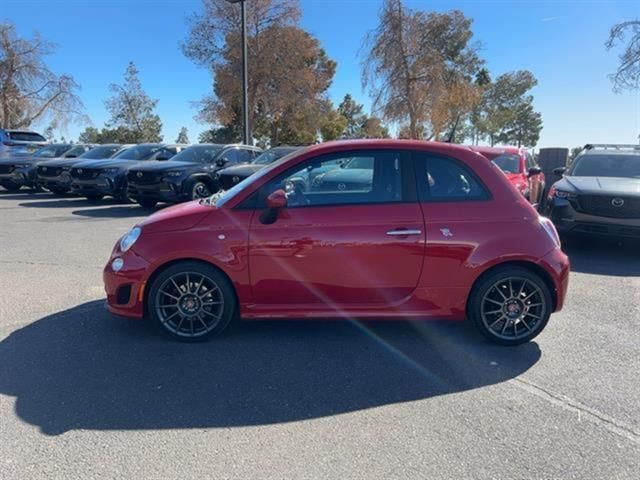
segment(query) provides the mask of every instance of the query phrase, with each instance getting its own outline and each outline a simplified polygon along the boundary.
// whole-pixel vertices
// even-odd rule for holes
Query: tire
[[[157,201],[148,199],[140,199],[136,201],[138,202],[137,203],[144,208],[152,209],[153,208],[157,205]]]
[[[216,268],[205,263],[194,261],[185,261],[173,265],[162,271],[152,282],[147,299],[147,310],[153,322],[166,334],[176,340],[187,342],[195,342],[207,340],[219,334],[226,329],[236,315],[237,303],[234,290],[227,278]]]
[[[200,181],[195,181],[191,187],[190,196],[191,200],[197,200],[211,196],[212,192],[210,187],[207,183]]]
[[[3,187],[10,192],[18,192],[22,187],[22,186],[13,182],[9,181],[9,182],[2,183]]]
[[[552,297],[547,285],[540,276],[525,268],[505,266],[497,268],[479,279],[473,289],[467,307],[467,315],[481,334],[491,341],[500,345],[513,346],[528,342],[537,336],[547,325],[552,309]]]
[[[56,195],[63,195],[67,193],[68,193],[69,189],[67,188],[63,188],[53,187],[49,189],[51,193],[52,193]]]
[[[91,201],[99,201],[103,199],[104,195],[100,194],[87,194],[86,193],[85,198]]]

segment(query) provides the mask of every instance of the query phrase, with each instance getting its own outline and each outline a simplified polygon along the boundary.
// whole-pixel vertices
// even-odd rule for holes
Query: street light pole
[[[247,49],[246,26],[246,9],[245,4],[246,0],[226,0],[230,3],[240,3],[241,9],[241,32],[242,54],[242,108],[243,130],[243,143],[247,145],[252,145],[252,137],[249,126],[248,89],[248,70]]]

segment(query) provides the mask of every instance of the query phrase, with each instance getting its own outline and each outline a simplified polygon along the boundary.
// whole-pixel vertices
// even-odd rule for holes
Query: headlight
[[[566,199],[573,198],[577,195],[575,193],[569,192],[562,190],[557,189],[556,187],[552,186],[549,191],[548,196],[551,200],[553,198]]]
[[[182,175],[184,173],[180,171],[168,171],[170,172],[166,172],[165,175],[167,177],[178,177]]]
[[[548,235],[556,245],[556,246],[560,247],[561,245],[560,239],[556,229],[554,225],[550,219],[545,217],[540,216],[539,219],[540,223]]]
[[[107,174],[111,174],[119,172],[120,169],[118,168],[107,168],[102,170],[102,173]]]
[[[138,239],[141,233],[140,227],[135,227],[126,234],[121,238],[120,243],[120,251],[124,252],[128,251]]]

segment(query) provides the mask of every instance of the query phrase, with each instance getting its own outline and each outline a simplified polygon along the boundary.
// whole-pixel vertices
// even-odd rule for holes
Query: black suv
[[[88,160],[75,164],[71,170],[71,189],[74,193],[92,200],[98,200],[105,196],[110,196],[127,201],[127,170],[139,162],[153,160],[161,158],[167,160],[183,149],[182,145],[169,145],[154,143],[148,144],[139,144],[130,148],[123,150],[110,159],[94,160]]]
[[[140,164],[130,168],[127,176],[128,182],[128,196],[144,207],[151,208],[159,202],[176,203],[189,200],[208,197],[217,190],[217,185],[213,178],[217,170],[229,165],[248,162],[252,160],[262,152],[260,148],[242,145],[200,144],[189,147],[169,161],[163,162],[149,162],[145,164]]]
[[[107,144],[96,146],[76,157],[68,156],[64,158],[40,162],[37,168],[37,181],[38,185],[43,187],[55,194],[63,194],[69,192],[72,180],[70,174],[71,168],[78,163],[87,160],[106,159],[111,157],[123,149],[123,146],[118,144]]]
[[[568,168],[557,168],[554,173],[563,175],[562,179],[555,183],[550,189],[547,201],[547,211],[560,233],[582,233],[624,237],[640,238],[640,145],[587,145],[583,151]]]
[[[297,146],[278,146],[263,152],[250,163],[243,163],[236,165],[230,166],[219,171],[213,176],[219,189],[228,190],[249,176],[263,168],[267,165],[289,154],[302,148]]]
[[[56,158],[76,157],[90,148],[85,145],[61,144],[50,144],[38,150],[30,156],[18,156],[5,160],[0,161],[0,185],[10,191],[17,191],[24,187],[37,187],[37,166],[40,162]]]

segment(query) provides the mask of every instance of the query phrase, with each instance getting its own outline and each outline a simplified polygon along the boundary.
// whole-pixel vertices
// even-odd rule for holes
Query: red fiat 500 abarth
[[[427,142],[390,140],[368,140],[325,143],[291,153],[228,190],[205,199],[162,210],[139,223],[116,244],[103,274],[109,309],[115,314],[135,318],[149,317],[168,333],[182,340],[199,340],[218,334],[234,319],[297,318],[470,319],[485,336],[498,343],[510,345],[526,342],[541,332],[553,312],[561,309],[567,288],[569,265],[551,221],[541,217],[492,162],[467,147]]]

